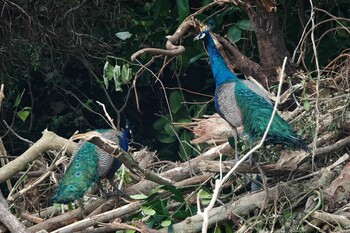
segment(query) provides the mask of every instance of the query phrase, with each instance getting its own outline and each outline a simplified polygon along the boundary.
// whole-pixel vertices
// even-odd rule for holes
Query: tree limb
[[[0,183],[2,183],[17,174],[17,173],[26,169],[28,165],[41,156],[41,154],[49,150],[61,150],[63,146],[67,146],[67,152],[72,153],[76,144],[72,142],[49,131],[45,130],[42,137],[32,146],[26,151],[16,159],[10,162],[4,166],[0,168]]]

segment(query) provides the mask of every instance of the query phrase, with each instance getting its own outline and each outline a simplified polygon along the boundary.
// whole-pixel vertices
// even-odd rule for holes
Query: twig
[[[312,153],[312,162],[314,168],[314,158],[316,153],[317,145],[317,140],[319,129],[320,114],[319,107],[319,90],[320,74],[320,70],[315,42],[314,36],[315,24],[314,20],[315,14],[314,6],[313,5],[312,0],[309,0],[311,8],[311,13],[310,17],[311,21],[311,38],[313,50],[315,56],[315,60],[317,71],[316,93],[316,101],[315,105],[316,115],[316,124],[313,142]]]
[[[315,189],[314,194],[318,195],[317,196],[317,201],[318,199],[316,206],[303,217],[299,223],[297,227],[298,230],[299,228],[304,221],[313,213],[320,208],[321,208],[321,206],[323,202],[323,197],[320,191],[316,190]]]
[[[341,149],[350,145],[350,136],[347,137],[342,139],[341,139],[335,143],[331,145],[320,148],[318,148],[315,154],[315,156],[319,156],[327,154],[331,152],[333,152]]]
[[[3,120],[4,125],[6,126],[8,130],[12,133],[18,138],[23,141],[29,144],[29,145],[33,145],[35,143],[31,141],[20,136],[9,126],[5,120]]]
[[[166,45],[166,49],[150,48],[148,48],[142,49],[136,52],[131,56],[131,60],[134,60],[139,56],[146,53],[152,54],[154,55],[177,56],[185,52],[185,47],[181,45],[175,45],[175,44],[189,28],[194,27],[194,25],[193,20],[188,19],[184,21],[183,21],[178,28],[174,34],[170,36],[166,36],[167,40]]]
[[[109,123],[113,129],[119,129],[114,125],[114,121],[113,120],[108,113],[104,104],[98,101],[95,102],[100,105],[102,107],[106,117],[107,117],[107,118],[109,122]]]
[[[110,211],[91,217],[86,218],[80,221],[70,225],[64,227],[54,231],[51,232],[54,233],[68,233],[77,231],[82,230],[90,226],[96,225],[99,222],[106,222],[113,219],[120,217],[122,217],[128,214],[135,212],[135,211],[140,209],[141,205],[141,202],[137,201],[136,202],[126,205]]]
[[[330,165],[325,168],[326,169],[329,171],[333,169],[335,167],[348,160],[350,156],[348,154],[344,154],[344,155],[337,160],[337,161]],[[294,181],[302,180],[316,175],[320,173],[322,171],[320,170],[318,171],[317,171],[307,175],[294,179]]]
[[[2,102],[5,97],[4,92],[4,84],[1,84],[0,91],[0,107],[1,109]]]
[[[333,214],[322,211],[316,211],[310,215],[313,216],[311,217],[318,219],[323,219],[321,220],[331,223],[335,223],[333,224],[339,225],[345,228],[346,229],[350,228],[350,220],[345,216]]]

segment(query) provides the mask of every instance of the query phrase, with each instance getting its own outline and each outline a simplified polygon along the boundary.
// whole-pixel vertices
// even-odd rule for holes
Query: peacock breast
[[[236,82],[227,82],[229,83],[224,83],[217,87],[216,89],[215,98],[216,104],[216,108],[218,112],[230,125],[234,127],[238,127],[242,125],[242,115],[235,98],[235,88]]]

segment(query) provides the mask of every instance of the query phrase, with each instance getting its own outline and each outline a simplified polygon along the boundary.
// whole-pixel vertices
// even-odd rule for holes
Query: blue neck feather
[[[128,151],[128,141],[131,137],[130,128],[129,130],[128,125],[125,130],[122,133],[122,135],[123,136],[119,137],[119,142],[120,148],[124,150],[124,151]]]
[[[205,35],[205,42],[209,56],[210,62],[211,67],[216,84],[216,86],[219,86],[224,83],[230,82],[234,82],[238,80],[237,76],[230,71],[227,66],[224,62],[219,52],[216,47],[214,42],[208,30],[203,32],[207,35]]]

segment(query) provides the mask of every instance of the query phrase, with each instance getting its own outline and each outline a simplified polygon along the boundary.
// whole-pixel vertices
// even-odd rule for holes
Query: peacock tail
[[[244,126],[244,131],[249,137],[251,141],[255,141],[257,139],[262,137],[266,129],[271,117],[273,111],[273,107],[266,100],[252,92],[245,86],[241,82],[237,82],[235,89],[235,96],[236,102],[241,112],[245,112],[242,115],[242,122]],[[273,145],[278,144],[282,144],[295,149],[302,149],[306,151],[310,151],[306,144],[303,140],[286,121],[277,114],[275,114],[274,118],[264,143]]]
[[[54,203],[58,203],[67,204],[82,197],[89,187],[98,180],[104,178],[113,178],[115,173],[121,165],[120,161],[100,148],[89,142],[84,142],[80,141],[73,153],[73,159],[64,175],[63,175],[56,193],[52,199]],[[102,137],[112,141],[120,145],[121,148],[126,151],[128,150],[128,140],[130,135],[128,127],[123,133],[112,129],[106,129],[94,130],[97,132],[101,133]]]
[[[53,199],[54,203],[59,203],[66,204],[78,199],[81,198],[86,191],[92,184],[98,180],[98,160],[99,160],[95,145],[89,142],[84,142],[79,149],[75,155],[65,174],[63,175],[56,193]]]

